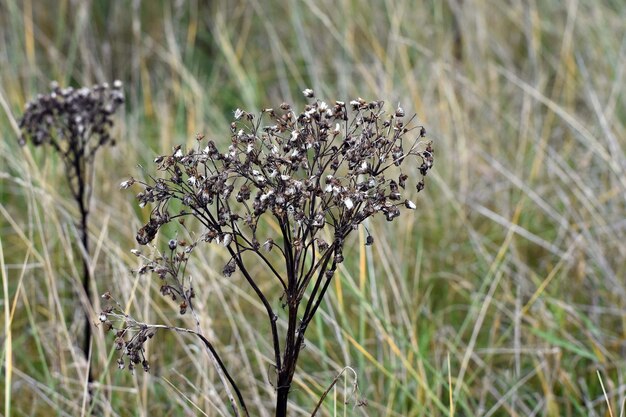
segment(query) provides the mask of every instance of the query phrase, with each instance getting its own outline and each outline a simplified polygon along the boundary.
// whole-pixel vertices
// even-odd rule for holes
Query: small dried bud
[[[99,316],[99,321],[103,323],[107,321],[107,315],[105,313],[101,313]]]
[[[122,350],[125,344],[125,339],[124,341],[123,337],[117,337],[115,340],[115,349],[118,350]]]
[[[402,187],[404,190],[406,183],[407,178],[408,180],[408,175],[403,173],[399,177],[398,183],[400,187]]]
[[[405,115],[404,109],[402,107],[398,106],[395,112],[395,116],[398,117],[404,117]]]
[[[105,291],[107,292],[103,293],[101,297],[106,300],[110,300],[112,298],[111,295],[110,291]]]
[[[138,257],[141,255],[141,251],[137,249],[131,249],[130,252],[134,255]]]
[[[416,207],[415,203],[409,200],[405,200],[405,207],[409,209],[414,210],[416,209]]]
[[[271,251],[274,245],[274,243],[273,239],[270,238],[266,240],[263,245],[264,250],[268,252]]]
[[[171,239],[170,241],[169,239],[168,245],[170,249],[172,251],[176,249],[178,243],[177,240],[173,239]]]
[[[158,223],[152,219],[151,221],[141,228],[136,235],[136,239],[139,244],[145,245],[152,241],[155,237],[158,230]]]
[[[224,276],[229,277],[236,271],[236,262],[234,258],[232,258],[224,267],[222,273],[223,271]]]
[[[366,239],[366,246],[371,246],[374,242],[374,238],[370,235],[368,235]]]
[[[307,98],[313,98],[315,95],[313,90],[308,88],[302,91],[303,95]]]
[[[324,252],[329,248],[329,244],[322,239],[321,238],[317,238],[317,245],[320,252]]]
[[[118,369],[122,370],[125,368],[125,364],[124,360],[121,357],[117,359],[117,361]]]
[[[124,181],[120,184],[120,188],[122,189],[126,189],[128,188],[135,183],[135,180],[132,176],[131,178],[125,181]]]

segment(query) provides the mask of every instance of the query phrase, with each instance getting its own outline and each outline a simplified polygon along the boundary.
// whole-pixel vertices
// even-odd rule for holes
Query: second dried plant
[[[61,159],[63,163],[64,173],[72,198],[76,203],[78,210],[77,226],[80,236],[79,250],[82,254],[82,289],[88,305],[92,300],[90,286],[92,280],[89,257],[90,248],[88,231],[91,200],[93,192],[94,164],[98,150],[115,142],[110,133],[113,123],[113,115],[124,102],[124,98],[121,81],[115,81],[112,86],[106,83],[91,87],[73,88],[61,88],[56,82],[52,84],[51,92],[39,95],[27,104],[19,124],[22,134],[19,143],[23,146],[29,142],[36,147],[44,147]],[[88,312],[90,306],[86,306],[82,346],[85,356],[88,357],[90,348],[92,319]]]

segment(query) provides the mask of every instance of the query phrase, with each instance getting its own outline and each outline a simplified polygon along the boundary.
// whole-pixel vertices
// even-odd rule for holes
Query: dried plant
[[[340,263],[344,261],[343,253],[347,237],[367,219],[380,212],[389,221],[396,219],[404,208],[416,210],[416,204],[405,197],[409,186],[421,191],[424,187],[424,177],[433,165],[433,150],[422,126],[411,126],[413,118],[405,121],[405,111],[399,107],[388,115],[383,109],[383,102],[358,99],[346,104],[338,101],[331,105],[315,99],[313,91],[306,89],[303,94],[311,101],[299,115],[286,103],[278,109],[264,109],[259,118],[239,109],[235,111],[230,147],[222,154],[214,142],[198,135],[198,146],[187,151],[178,145],[171,154],[157,157],[155,163],[162,176],[143,181],[131,178],[120,185],[125,189],[136,183],[143,189],[137,196],[140,207],[152,206],[150,219],[136,234],[137,243],[147,246],[162,226],[176,219],[187,228],[184,219],[191,216],[202,224],[203,229],[190,244],[172,238],[165,251],[150,259],[134,249],[135,254],[145,258],[139,273],[154,273],[160,278],[162,294],[180,302],[180,314],[191,312],[196,318],[196,330],[184,330],[200,336],[215,358],[216,366],[235,390],[243,413],[249,415],[238,388],[214,349],[202,334],[194,309],[194,289],[184,272],[190,256],[198,245],[211,243],[223,246],[230,257],[221,270],[227,277],[239,271],[263,305],[267,315],[276,373],[276,416],[286,416],[288,396],[307,329],[320,306]],[[144,345],[158,326],[137,322],[122,311],[118,304],[113,304],[100,316],[104,325],[116,333],[116,345],[128,359],[130,370],[140,363],[147,369]],[[264,280],[273,280],[282,293],[282,305],[274,306],[260,284]],[[279,332],[277,323],[280,308],[286,312],[286,333]],[[266,267],[268,275],[252,275],[250,267],[259,263]],[[260,226],[265,219],[276,223],[280,232],[273,234],[270,228]],[[235,414],[239,415],[233,396],[229,395]],[[366,244],[371,245],[375,239],[368,233]]]
[[[36,146],[47,145],[59,155],[64,163],[65,173],[72,197],[76,201],[79,211],[78,228],[82,247],[83,289],[88,301],[91,302],[90,283],[88,221],[93,184],[94,159],[98,149],[106,145],[115,145],[110,135],[110,129],[113,125],[113,115],[124,101],[121,81],[115,81],[111,87],[107,84],[96,85],[91,88],[60,88],[56,82],[52,84],[52,90],[49,94],[39,95],[35,100],[28,102],[19,124],[22,134],[19,142],[22,146],[29,142]],[[83,349],[86,357],[88,357],[91,339],[91,319],[86,312],[84,328],[84,338]]]

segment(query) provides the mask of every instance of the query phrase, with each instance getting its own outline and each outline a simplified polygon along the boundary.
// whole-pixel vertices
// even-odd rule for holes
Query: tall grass
[[[71,221],[77,213],[63,187],[62,163],[37,149],[19,149],[15,121],[27,100],[55,79],[65,86],[122,79],[127,87],[127,113],[117,126],[118,146],[100,160],[91,228],[92,260],[96,290],[121,294],[134,315],[148,321],[177,325],[180,320],[149,279],[128,273],[136,265],[134,233],[149,213],[136,208],[131,196],[116,190],[120,181],[142,170],[137,166],[202,132],[216,140],[227,140],[231,111],[238,107],[250,110],[300,98],[300,90],[311,86],[320,97],[381,98],[415,111],[435,141],[436,165],[416,214],[390,226],[382,218],[367,225],[377,237],[375,246],[364,247],[364,235],[355,241],[323,311],[310,330],[295,384],[293,415],[309,415],[319,398],[343,367],[352,366],[358,377],[358,398],[352,394],[353,374],[347,373],[329,393],[318,415],[459,416],[520,415],[582,416],[617,415],[626,395],[626,206],[626,105],[624,87],[626,64],[626,7],[620,1],[554,0],[536,2],[451,0],[447,2],[381,1],[367,6],[358,1],[218,2],[107,2],[4,0],[0,3],[0,259],[2,283],[2,395],[7,415],[88,415],[86,363],[80,351],[81,312],[74,298],[81,276],[72,246],[78,233]],[[116,370],[111,341],[97,334],[93,361],[101,376],[93,405],[103,415],[229,415],[227,400],[209,361],[194,340],[176,335],[158,334],[163,349],[150,351],[152,373],[131,377]],[[239,380],[253,415],[271,416],[274,396],[271,351],[259,304],[238,277],[221,277],[226,254],[215,251],[199,254],[192,267],[202,325]],[[357,399],[367,399],[368,407],[354,407]]]

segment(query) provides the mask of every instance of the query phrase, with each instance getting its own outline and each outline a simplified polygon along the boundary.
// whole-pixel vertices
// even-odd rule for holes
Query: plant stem
[[[284,355],[281,368],[279,368],[277,383],[277,392],[276,417],[285,417],[287,414],[288,397],[296,366],[298,356],[299,348],[298,342],[300,338],[295,336],[298,324],[297,315],[299,303],[294,293],[290,298],[288,303],[289,309],[288,327],[287,332]],[[293,290],[295,293],[296,288],[295,284]]]
[[[92,333],[89,311],[89,306],[92,300],[90,288],[91,274],[89,264],[89,247],[88,224],[88,218],[89,212],[82,198],[79,201],[79,207],[81,214],[81,221],[80,225],[81,241],[84,251],[82,259],[83,271],[83,290],[86,296],[87,302],[85,308],[84,336],[83,347],[84,357],[88,360],[91,343]],[[88,384],[93,383],[93,375],[90,362],[88,365]]]

